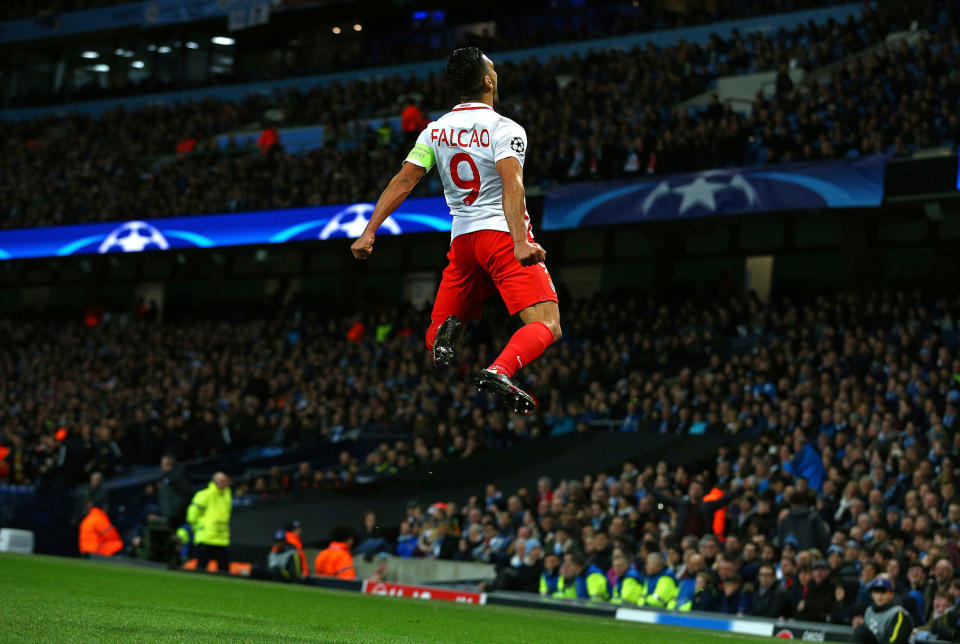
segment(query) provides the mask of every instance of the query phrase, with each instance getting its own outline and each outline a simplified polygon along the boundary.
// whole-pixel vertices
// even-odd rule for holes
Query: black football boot
[[[459,338],[463,326],[456,316],[451,315],[444,321],[438,329],[435,338],[432,354],[435,368],[440,370],[449,368],[455,361],[454,343]]]
[[[519,414],[529,414],[537,407],[537,401],[523,390],[507,376],[488,369],[483,369],[477,378],[476,383],[480,391],[484,391],[495,396],[507,407]]]

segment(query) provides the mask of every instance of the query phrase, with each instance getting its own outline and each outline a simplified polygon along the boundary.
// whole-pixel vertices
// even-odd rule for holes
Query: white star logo
[[[699,176],[691,183],[675,188],[672,192],[682,195],[682,199],[679,209],[681,215],[691,208],[697,205],[702,205],[712,212],[716,211],[715,193],[723,190],[725,186],[720,184],[707,181],[703,176]]]
[[[716,212],[717,207],[715,194],[728,188],[739,190],[747,200],[748,205],[753,206],[759,201],[758,195],[752,185],[741,174],[735,174],[725,183],[707,180],[718,175],[731,176],[722,171],[709,171],[698,174],[693,181],[671,188],[669,184],[665,181],[660,182],[643,200],[642,208],[644,216],[660,197],[671,194],[681,195],[681,202],[678,209],[681,216],[699,204],[711,212]]]

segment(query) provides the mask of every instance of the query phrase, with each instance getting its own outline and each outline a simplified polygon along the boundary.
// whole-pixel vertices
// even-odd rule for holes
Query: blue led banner
[[[371,203],[348,204],[239,214],[187,217],[0,231],[0,260],[13,259],[193,248],[206,248],[258,244],[272,244],[358,237],[362,232],[374,207]],[[380,227],[377,235],[441,231],[450,231],[452,220],[447,204],[441,196],[406,200]]]
[[[857,161],[838,161],[779,165],[745,169],[711,170],[697,173],[671,175],[638,181],[568,184],[552,189],[546,198],[543,228],[548,230],[660,220],[689,219],[712,216],[816,208],[876,207],[882,203],[883,195],[885,156],[874,156]]]

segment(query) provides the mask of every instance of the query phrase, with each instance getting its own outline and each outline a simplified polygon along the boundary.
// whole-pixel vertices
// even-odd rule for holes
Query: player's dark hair
[[[479,97],[483,91],[483,80],[488,70],[482,51],[476,47],[465,47],[454,50],[449,56],[445,72],[447,81],[461,99],[474,98]]]

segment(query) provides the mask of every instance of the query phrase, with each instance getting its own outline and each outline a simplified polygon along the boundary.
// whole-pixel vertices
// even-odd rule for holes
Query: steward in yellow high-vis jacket
[[[639,573],[632,564],[633,554],[620,548],[614,548],[612,555],[612,566],[617,578],[613,584],[611,602],[615,604],[638,605],[643,595],[643,581]]]
[[[666,609],[675,609],[678,592],[678,585],[672,574],[667,571],[664,557],[658,552],[647,554],[646,563],[646,579],[643,589],[643,595],[640,605]]]
[[[558,590],[553,597],[587,599],[597,601],[608,601],[611,596],[611,588],[604,572],[594,565],[587,566],[583,557],[580,553],[566,553],[564,562],[561,567],[561,573],[557,583]]]
[[[198,568],[204,569],[211,558],[217,560],[219,570],[226,571],[229,566],[227,550],[230,544],[230,522],[232,511],[232,495],[229,487],[230,481],[228,476],[221,472],[216,472],[209,485],[195,494],[187,511],[187,520],[194,533],[194,542],[198,547]]]
[[[543,596],[554,596],[558,589],[558,583],[560,576],[560,569],[561,565],[557,554],[553,552],[549,552],[544,556],[543,565],[543,570],[541,574],[539,585],[539,593]]]

